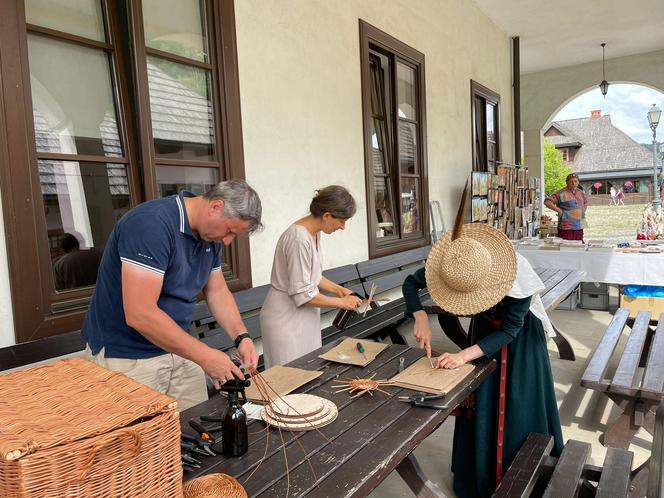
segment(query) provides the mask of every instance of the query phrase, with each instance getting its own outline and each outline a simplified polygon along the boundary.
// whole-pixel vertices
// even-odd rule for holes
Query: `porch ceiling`
[[[511,36],[519,36],[521,52],[521,73],[529,73],[601,60],[602,54],[600,44],[606,42],[606,58],[610,59],[664,49],[664,6],[661,0],[560,0],[553,2],[526,0],[475,0],[480,9]]]

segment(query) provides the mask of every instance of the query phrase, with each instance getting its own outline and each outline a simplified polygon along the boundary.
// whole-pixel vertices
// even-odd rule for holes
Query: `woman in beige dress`
[[[351,291],[323,277],[319,242],[321,233],[330,234],[345,227],[345,222],[356,213],[355,200],[346,189],[340,186],[333,185],[321,189],[311,201],[309,215],[295,222],[279,238],[275,252],[271,277],[271,287],[261,310],[260,318],[265,367],[285,364],[322,346],[321,335],[320,308],[356,309],[362,300],[352,295]],[[322,294],[321,290],[335,295],[335,298]]]

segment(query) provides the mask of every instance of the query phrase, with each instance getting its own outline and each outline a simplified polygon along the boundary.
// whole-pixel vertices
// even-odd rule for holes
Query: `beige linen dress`
[[[281,235],[276,246],[271,277],[271,286],[261,310],[260,317],[264,359],[266,369],[276,365],[282,365],[321,347],[320,308],[304,305],[319,293],[318,285],[322,275],[322,264],[319,253],[319,236],[313,237],[307,229],[301,225],[293,224]]]

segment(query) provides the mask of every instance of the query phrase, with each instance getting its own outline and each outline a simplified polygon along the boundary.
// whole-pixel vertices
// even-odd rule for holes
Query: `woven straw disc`
[[[433,246],[428,256],[426,267],[426,277],[427,287],[434,302],[443,309],[451,314],[465,316],[477,314],[490,308],[500,301],[511,288],[516,277],[517,263],[515,250],[506,235],[494,228],[484,224],[464,224],[460,238],[452,241],[450,231]]]
[[[304,416],[299,418],[274,418],[267,410],[267,406],[261,410],[261,416],[265,422],[274,427],[295,431],[304,431],[325,426],[334,421],[338,415],[338,410],[336,405],[331,401],[321,397],[311,396],[321,401],[323,405],[323,412],[315,415]],[[295,395],[290,395],[282,397],[290,404],[288,398]]]
[[[248,498],[246,492],[237,480],[228,475],[220,473],[213,473],[193,479],[185,484],[183,490],[184,494],[184,498]]]

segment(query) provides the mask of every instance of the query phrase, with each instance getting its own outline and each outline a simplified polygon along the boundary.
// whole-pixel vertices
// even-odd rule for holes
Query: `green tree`
[[[544,145],[544,166],[545,188],[545,195],[549,195],[566,186],[565,177],[572,172],[571,168],[565,163],[561,152],[557,150],[555,146],[549,142],[545,140]]]

